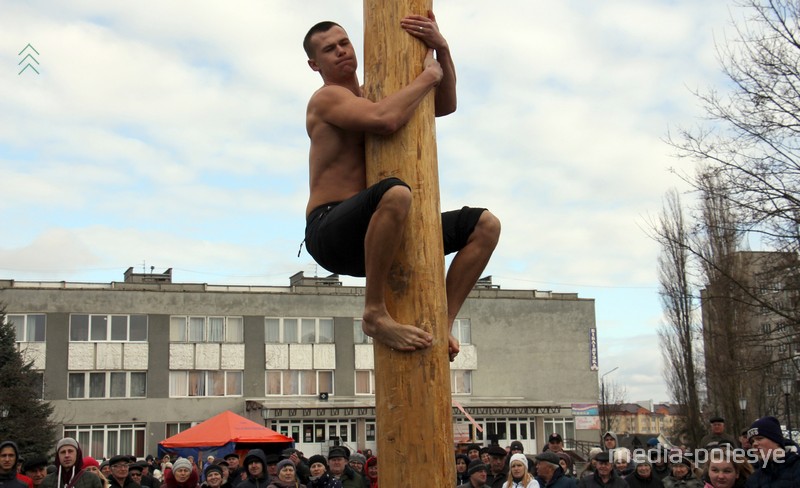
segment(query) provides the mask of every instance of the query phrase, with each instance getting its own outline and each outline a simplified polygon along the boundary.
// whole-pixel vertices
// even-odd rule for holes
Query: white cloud
[[[17,278],[118,280],[126,267],[146,261],[195,280],[221,282],[255,281],[284,284],[295,270],[315,271],[307,254],[295,257],[303,232],[308,147],[304,121],[306,99],[321,82],[307,67],[300,43],[308,27],[327,18],[344,24],[358,46],[362,38],[361,4],[312,0],[304,2],[244,0],[231,4],[208,0],[124,3],[95,0],[59,2],[4,2],[0,63],[14,67],[16,53],[29,42],[40,51],[41,75],[0,74],[0,168],[4,196],[0,209],[10,231],[0,250],[0,268]],[[662,140],[669,127],[692,124],[698,109],[687,88],[718,82],[712,35],[727,24],[726,2],[662,1],[645,3],[633,1],[544,3],[516,1],[497,7],[471,0],[437,4],[436,14],[451,46],[459,74],[459,111],[437,123],[442,206],[479,205],[489,207],[503,219],[504,235],[487,272],[512,283],[545,282],[540,288],[562,288],[558,283],[616,287],[622,297],[628,286],[654,286],[656,246],[642,231],[644,216],[658,211],[664,190],[680,183],[666,171],[677,163]],[[620,308],[598,306],[598,327],[631,330],[639,328]],[[652,373],[630,378],[629,390],[658,385]],[[653,307],[639,316],[658,317],[661,311]],[[640,343],[652,360],[654,344]]]

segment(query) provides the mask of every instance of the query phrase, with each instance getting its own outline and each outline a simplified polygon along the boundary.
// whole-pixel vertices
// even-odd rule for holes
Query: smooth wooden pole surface
[[[400,177],[412,188],[413,202],[400,250],[390,273],[387,301],[388,310],[398,322],[416,325],[434,334],[434,345],[427,350],[410,353],[396,352],[376,342],[374,346],[377,426],[377,446],[379,485],[388,488],[415,486],[451,487],[455,482],[455,471],[448,347],[449,327],[447,315],[434,114],[434,95],[432,91],[422,103],[408,124],[396,133],[389,136],[368,135],[366,139],[367,178],[369,185],[390,176]],[[365,88],[368,99],[377,100],[397,91],[420,74],[427,47],[400,28],[400,20],[410,14],[426,15],[431,8],[431,0],[364,0],[365,28]]]

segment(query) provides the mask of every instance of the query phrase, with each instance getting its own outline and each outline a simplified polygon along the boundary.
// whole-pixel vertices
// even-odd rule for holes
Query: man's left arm
[[[433,12],[429,11],[427,17],[418,15],[411,15],[401,20],[401,27],[413,36],[421,40],[430,48],[435,49],[436,59],[439,63],[443,72],[443,76],[438,85],[435,92],[435,113],[436,117],[448,115],[457,109],[456,76],[455,67],[450,52],[448,43],[440,31]]]

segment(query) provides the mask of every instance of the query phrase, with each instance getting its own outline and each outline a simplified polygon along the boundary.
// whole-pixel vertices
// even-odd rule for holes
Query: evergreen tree
[[[55,425],[50,418],[54,408],[48,403],[42,400],[41,381],[33,370],[31,361],[26,363],[16,346],[16,326],[6,322],[5,307],[0,303],[0,439],[17,442],[21,456],[28,457],[35,454],[50,455],[55,447]]]

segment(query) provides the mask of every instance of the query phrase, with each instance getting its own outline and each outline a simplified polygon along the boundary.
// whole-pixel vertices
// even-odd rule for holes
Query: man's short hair
[[[326,32],[332,28],[336,26],[341,27],[340,25],[334,22],[330,21],[323,21],[318,23],[311,27],[304,38],[303,43],[303,47],[309,59],[312,59],[314,56],[314,50],[311,44],[311,39],[314,34]]]

